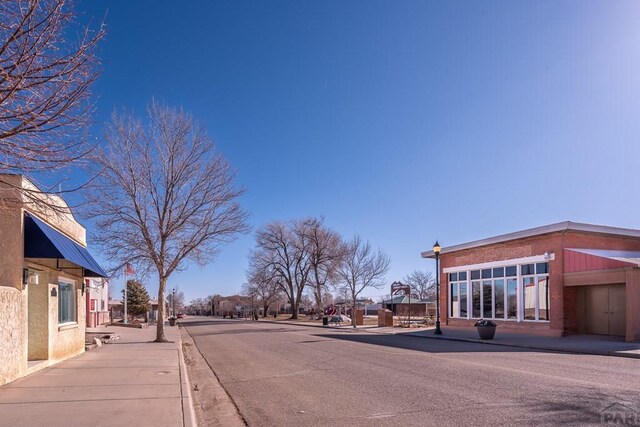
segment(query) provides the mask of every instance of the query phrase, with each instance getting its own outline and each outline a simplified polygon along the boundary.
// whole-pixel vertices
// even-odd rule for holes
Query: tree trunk
[[[355,295],[352,300],[352,308],[351,319],[352,327],[355,328],[356,328],[356,300]]]
[[[167,342],[164,333],[164,324],[165,296],[166,278],[160,276],[158,295],[158,312],[157,327],[156,338],[155,342]]]

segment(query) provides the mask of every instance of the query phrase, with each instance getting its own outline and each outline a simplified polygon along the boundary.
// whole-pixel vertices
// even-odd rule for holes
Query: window
[[[549,321],[549,300],[548,277],[549,266],[547,262],[542,263],[523,265],[522,272],[525,277],[522,278],[523,320],[538,320]]]
[[[525,264],[452,272],[448,273],[450,284],[449,292],[450,316],[458,318],[474,318],[501,319],[515,321],[529,320],[536,321],[550,321],[550,299],[548,282],[549,278],[549,262],[538,262]],[[467,282],[467,276],[472,280]]]
[[[450,308],[449,312],[451,317],[457,317],[467,318],[468,309],[467,306],[467,282],[462,281],[460,282],[454,282],[450,283]],[[466,273],[461,273],[455,278],[466,278]]]
[[[492,280],[486,280],[482,282],[483,291],[482,295],[483,299],[483,313],[482,318],[494,318],[493,307],[493,301],[492,284]]]
[[[58,286],[58,305],[59,323],[77,322],[76,313],[76,296],[75,287],[73,284],[60,282]]]
[[[513,278],[509,278],[507,281],[507,319],[517,320],[517,279]]]
[[[477,318],[481,318],[481,297],[480,282],[478,281],[471,282],[472,292],[472,317]]]
[[[458,283],[452,283],[451,286],[451,307],[450,311],[452,317],[458,317],[460,316],[458,299]]]
[[[504,279],[498,279],[494,281],[495,308],[495,318],[500,319],[505,318],[505,300],[504,283]]]

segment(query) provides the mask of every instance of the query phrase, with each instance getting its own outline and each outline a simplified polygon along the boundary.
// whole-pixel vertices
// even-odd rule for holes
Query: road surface
[[[200,318],[182,323],[232,399],[249,426],[366,426],[389,425],[404,426],[459,425],[597,425],[618,415],[629,419],[640,412],[640,360],[613,357],[567,354],[471,343],[447,341],[331,328],[304,327],[274,323]]]

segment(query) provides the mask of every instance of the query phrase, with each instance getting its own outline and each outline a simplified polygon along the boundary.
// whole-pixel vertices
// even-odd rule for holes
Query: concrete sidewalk
[[[405,328],[393,327],[359,326],[355,329],[348,325],[336,326],[323,326],[317,322],[282,320],[274,321],[260,318],[259,322],[282,323],[311,327],[317,327],[329,330],[340,330],[348,333],[361,332],[387,334],[399,334],[423,338],[478,343],[493,345],[506,346],[583,354],[636,358],[640,359],[640,342],[625,342],[622,338],[596,335],[575,335],[563,337],[551,337],[505,332],[498,327],[494,340],[480,340],[475,328],[456,327],[444,325],[442,327],[443,335],[438,336],[433,334],[434,328],[421,328],[409,330]]]
[[[574,353],[635,358],[640,358],[640,342],[626,342],[620,337],[615,337],[595,335],[574,335],[563,337],[552,337],[502,332],[498,326],[494,340],[480,340],[476,328],[470,328],[442,326],[443,335],[438,336],[433,334],[433,328],[423,329],[404,333],[404,334],[423,338],[481,343],[491,345],[496,345]]]
[[[174,427],[195,425],[186,373],[184,366],[177,328],[166,325],[165,336],[171,343],[154,343],[156,327],[141,329],[108,327],[103,330],[119,334],[120,339],[11,383],[0,388],[0,424],[15,426],[107,426],[146,425]]]

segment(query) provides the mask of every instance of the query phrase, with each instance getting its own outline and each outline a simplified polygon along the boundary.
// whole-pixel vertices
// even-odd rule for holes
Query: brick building
[[[510,329],[555,336],[580,333],[620,336],[629,341],[640,340],[640,230],[628,229],[571,222],[563,222],[443,248],[440,255],[440,290],[441,318],[444,325],[471,326],[480,318],[493,319],[501,329]],[[422,252],[422,258],[435,258],[433,251]]]

